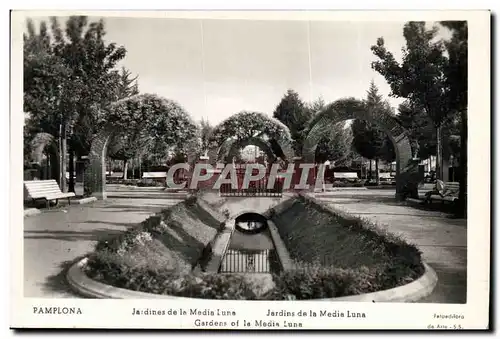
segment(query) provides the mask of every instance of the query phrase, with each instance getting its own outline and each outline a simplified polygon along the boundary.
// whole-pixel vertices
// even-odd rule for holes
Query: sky
[[[128,55],[119,63],[138,76],[139,89],[141,93],[154,93],[177,102],[197,121],[204,118],[215,125],[232,115],[243,110],[262,112],[271,115],[286,91],[292,89],[299,93],[302,100],[309,102],[321,97],[328,103],[344,97],[364,98],[371,81],[375,82],[381,93],[396,108],[402,99],[388,97],[390,90],[384,78],[371,68],[371,62],[377,60],[370,49],[379,37],[384,37],[387,48],[399,59],[405,42],[402,34],[404,22],[275,21],[144,18],[105,17],[106,40],[125,47]],[[36,23],[42,19],[34,18]],[[91,21],[99,19],[90,17]]]

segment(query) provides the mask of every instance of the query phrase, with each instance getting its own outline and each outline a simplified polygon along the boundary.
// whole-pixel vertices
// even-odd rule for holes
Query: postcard
[[[11,328],[294,330],[483,329],[489,328],[490,254],[490,44],[491,12],[485,11],[15,11],[11,11],[11,145],[10,182]]]

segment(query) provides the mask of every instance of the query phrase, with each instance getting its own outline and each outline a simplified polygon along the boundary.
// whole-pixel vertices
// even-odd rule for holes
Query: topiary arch
[[[269,142],[260,138],[252,137],[239,141],[230,139],[230,147],[227,152],[223,154],[219,154],[217,161],[222,162],[228,163],[232,161],[233,157],[237,155],[238,151],[250,145],[256,146],[266,153],[266,154],[274,163],[274,159],[276,159],[276,155],[273,152],[271,144]]]
[[[209,139],[209,149],[208,154],[210,163],[214,166],[217,161],[224,160],[224,157],[229,155],[232,149],[241,147],[241,145],[256,145],[264,149],[271,148],[271,139],[279,146],[282,153],[281,156],[285,158],[284,160],[291,161],[294,155],[290,133],[287,127],[279,121],[263,113],[257,112],[242,111],[228,118],[214,128]],[[264,137],[268,137],[269,141],[265,141]]]
[[[396,198],[403,199],[407,196],[418,198],[418,184],[419,180],[418,169],[418,162],[413,160],[408,132],[404,129],[395,117],[383,111],[369,111],[362,102],[353,98],[341,99],[330,104],[320,111],[311,122],[309,132],[304,142],[302,153],[302,161],[308,163],[314,163],[315,159],[315,152],[318,143],[332,125],[350,119],[357,119],[366,120],[376,125],[387,134],[394,145],[396,156]]]
[[[146,129],[153,139],[164,137],[169,145],[182,147],[188,155],[188,162],[193,163],[199,151],[198,135],[193,134],[189,131],[197,131],[197,126],[183,108],[175,102],[152,94],[140,94],[117,102],[111,106],[107,124],[102,128],[94,138],[92,142],[84,175],[84,189],[86,195],[93,195],[101,199],[106,199],[106,157],[109,144],[112,138],[119,134],[127,133],[128,124],[135,124],[134,127]],[[170,134],[163,132],[169,130]]]

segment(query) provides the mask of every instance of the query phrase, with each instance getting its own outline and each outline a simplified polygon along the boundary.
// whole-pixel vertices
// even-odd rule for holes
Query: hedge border
[[[119,288],[96,281],[88,277],[83,270],[88,258],[84,258],[70,267],[67,273],[67,280],[70,286],[74,291],[83,296],[88,298],[107,299],[172,299],[195,300],[203,300],[198,298],[189,298],[166,295],[162,295],[135,291]],[[361,302],[412,302],[417,301],[429,295],[433,290],[437,282],[437,276],[433,269],[424,262],[425,273],[418,279],[408,284],[387,290],[364,294],[336,298],[299,300],[293,302],[308,301]]]
[[[422,276],[408,284],[386,290],[363,294],[342,297],[321,299],[311,299],[307,301],[328,301],[351,302],[412,302],[417,301],[431,294],[435,287],[438,280],[437,275],[433,269],[423,261],[422,263],[425,270]],[[86,275],[83,268],[86,264],[88,259],[84,258],[70,267],[67,273],[67,280],[72,289],[81,295],[89,298],[108,299],[168,299],[201,300],[197,298],[189,298],[140,292],[116,287],[93,280]],[[277,249],[285,248],[285,253],[277,253],[283,267],[291,265],[289,255],[286,247],[280,246],[279,240],[281,239],[273,222],[269,220],[271,233],[276,230],[276,234],[271,235]],[[347,217],[348,213],[324,205],[312,197],[303,195],[304,198],[311,200],[316,204],[331,212],[339,213]],[[279,214],[290,207],[294,199],[287,199],[279,204],[274,212]],[[214,242],[222,235],[227,235],[233,231],[229,226],[232,220],[225,220],[225,230],[217,236]],[[198,198],[198,202],[203,201],[200,207],[207,208],[207,202]],[[211,266],[218,264],[212,260],[219,258],[214,258],[210,261]]]

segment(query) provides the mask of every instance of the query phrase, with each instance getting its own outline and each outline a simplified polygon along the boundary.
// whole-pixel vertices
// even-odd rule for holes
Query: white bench
[[[163,179],[167,177],[167,172],[143,172],[142,179]]]
[[[437,188],[438,187],[434,187],[436,188],[434,192],[430,195],[428,199],[429,201],[434,200],[438,200],[443,202],[452,202],[452,203],[458,200],[459,198],[459,192],[460,186],[459,182],[444,182],[444,188],[442,191],[442,193],[436,194]]]
[[[382,183],[391,184],[395,183],[395,178],[390,174],[392,173],[386,172],[382,172],[384,173],[379,173],[379,181]]]
[[[335,172],[334,171],[333,176],[334,181],[353,182],[357,182],[359,180],[358,176],[356,172]]]
[[[56,200],[56,205],[59,199],[67,198],[70,205],[70,198],[75,196],[75,193],[72,192],[64,193],[61,191],[59,186],[55,180],[34,180],[32,181],[25,181],[24,184],[28,198],[34,201],[41,199],[47,200],[46,201],[48,209],[50,206],[50,201]]]
[[[353,172],[334,172],[334,178],[337,179],[357,179],[355,180],[359,179],[357,173]]]

